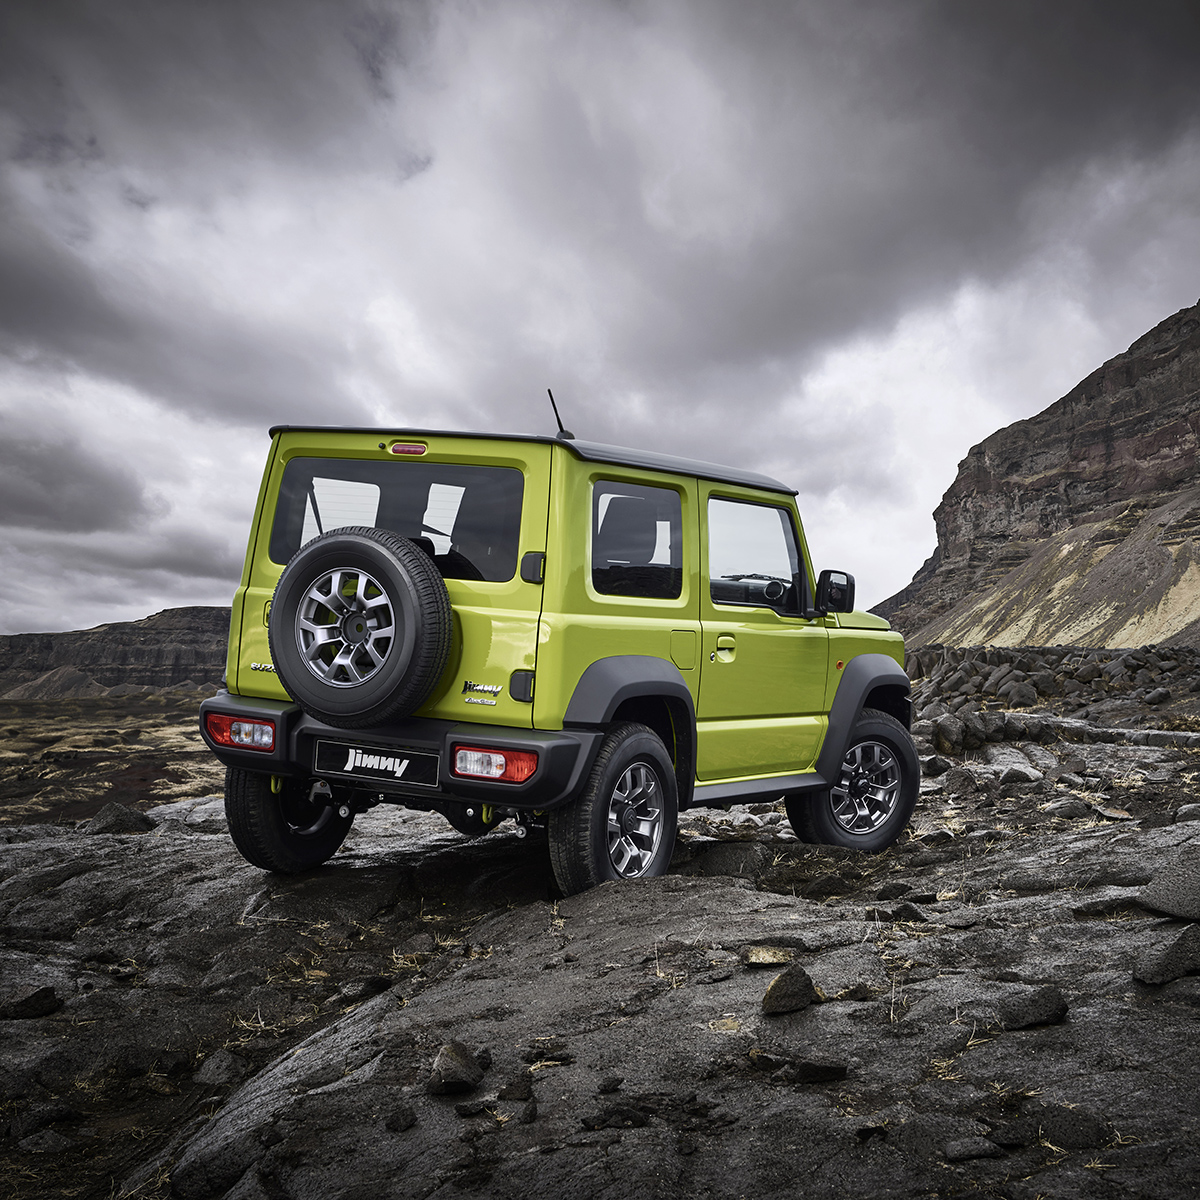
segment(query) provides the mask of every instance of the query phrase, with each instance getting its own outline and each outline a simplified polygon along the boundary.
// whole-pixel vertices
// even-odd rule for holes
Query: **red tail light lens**
[[[453,774],[461,777],[478,778],[501,782],[524,782],[536,771],[538,758],[537,752],[463,746],[455,746],[454,751],[454,761]]]
[[[251,720],[210,712],[206,717],[206,729],[213,741],[222,746],[266,752],[274,750],[275,731],[274,722]]]

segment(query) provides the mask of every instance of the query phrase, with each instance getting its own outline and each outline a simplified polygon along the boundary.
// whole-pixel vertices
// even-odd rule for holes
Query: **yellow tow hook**
[[[284,777],[272,774],[270,784],[272,793],[279,794],[283,791],[284,783]]]

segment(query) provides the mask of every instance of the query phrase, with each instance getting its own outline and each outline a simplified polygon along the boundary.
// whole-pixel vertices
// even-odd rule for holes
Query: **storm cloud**
[[[1193,3],[890,0],[403,3],[398,0],[252,0],[236,5],[113,0],[52,4],[11,0],[0,16],[0,407],[24,428],[31,413],[52,416],[68,439],[106,448],[75,484],[97,490],[91,526],[69,524],[75,501],[40,466],[54,439],[5,446],[0,528],[43,530],[36,556],[22,534],[22,568],[54,575],[92,531],[95,577],[126,578],[131,535],[151,557],[136,585],[63,593],[60,626],[142,615],[156,604],[226,601],[235,578],[272,421],[550,432],[547,385],[578,435],[734,463],[782,476],[799,489],[817,559],[855,572],[868,604],[902,585],[932,548],[931,510],[969,446],[999,426],[1042,409],[1083,375],[1200,291],[1200,17]],[[0,582],[0,620],[13,631],[48,618]],[[190,526],[209,540],[193,574],[169,555],[170,535]]]
[[[34,427],[22,429],[13,420],[0,416],[0,510],[11,527],[87,533],[102,529],[127,529],[152,514],[152,506],[147,503],[142,486],[127,467],[96,459],[86,447],[67,437]]]

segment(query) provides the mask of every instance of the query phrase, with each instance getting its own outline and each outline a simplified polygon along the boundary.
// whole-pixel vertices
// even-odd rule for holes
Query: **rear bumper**
[[[200,709],[200,733],[212,752],[224,765],[271,774],[324,778],[333,784],[436,807],[439,800],[471,801],[519,810],[546,810],[572,800],[586,780],[603,735],[601,730],[542,731],[502,726],[412,718],[363,730],[336,728],[314,719],[297,704],[221,693],[202,702]],[[378,755],[403,756],[404,752],[438,755],[437,785],[407,784],[384,775],[364,781],[331,769],[315,770],[317,741],[354,746]],[[460,778],[451,774],[454,746],[458,744],[497,749],[536,751],[539,763],[534,775],[520,784]],[[251,720],[269,720],[275,724],[274,748],[270,752],[217,745],[207,731],[206,718],[210,712]]]

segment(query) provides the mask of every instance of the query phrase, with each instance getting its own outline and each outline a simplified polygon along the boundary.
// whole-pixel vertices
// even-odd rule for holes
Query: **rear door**
[[[792,508],[785,497],[774,498],[701,480],[702,542],[702,581],[700,601],[702,640],[700,692],[697,708],[698,779],[704,782],[800,772],[814,763],[826,728],[824,705],[829,639],[823,620],[801,617],[812,584]]]
[[[524,555],[545,552],[551,447],[541,443],[426,435],[380,440],[379,434],[299,430],[284,433],[276,454],[244,594],[237,688],[246,694],[287,696],[273,672],[267,636],[267,617],[276,582],[291,555],[310,538],[346,526],[380,526],[413,539],[430,554],[445,580],[454,615],[454,633],[449,666],[418,715],[528,727],[532,724],[532,704],[513,695],[512,673],[535,671],[542,585],[522,579],[519,567]]]

